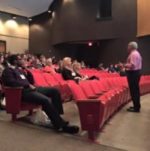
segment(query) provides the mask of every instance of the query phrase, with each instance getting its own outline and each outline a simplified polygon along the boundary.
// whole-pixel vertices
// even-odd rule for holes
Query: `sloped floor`
[[[150,94],[144,96],[142,96],[141,99],[142,108],[141,113],[130,113],[125,110],[130,106],[132,106],[132,103],[130,103],[126,106],[113,117],[106,125],[102,131],[99,135],[96,140],[99,144],[113,147],[123,149],[129,151],[150,151]],[[74,108],[74,106],[70,104],[65,104],[66,111],[70,113],[66,115],[71,115],[71,119],[75,124],[79,124],[78,114],[74,111],[78,109],[76,109],[76,105]],[[84,132],[82,132],[78,135],[84,140],[87,138],[87,134]]]
[[[4,113],[1,112],[0,115],[0,151],[81,151],[85,150],[86,151],[124,151],[119,149],[107,146],[96,144],[83,140],[81,140],[79,136],[74,136],[53,132],[52,130],[39,127],[24,123],[21,122],[13,123],[10,122],[8,116]]]
[[[109,146],[121,148],[130,151],[150,151],[150,95],[146,95],[142,97],[142,108],[141,113],[130,113],[126,112],[126,108],[132,105],[131,103],[129,104],[124,108],[112,119],[111,120],[108,125],[106,125],[103,131],[97,140],[99,142],[102,144],[108,145]]]
[[[105,127],[98,137],[96,141],[98,142],[97,144],[89,142],[87,139],[87,135],[86,132],[80,132],[78,135],[72,136],[64,134],[60,134],[52,131],[52,130],[39,127],[27,124],[21,122],[13,123],[10,122],[10,117],[4,112],[0,112],[0,151],[67,151],[65,150],[78,151],[82,150],[89,151],[125,151],[123,150],[132,151],[150,151],[150,95],[146,95],[142,97],[142,111],[140,114],[136,113],[130,113],[126,112],[126,107],[122,109],[119,113],[115,115]],[[65,114],[64,118],[68,120],[73,124],[80,125],[79,117],[77,108],[75,104],[72,102],[64,104]]]

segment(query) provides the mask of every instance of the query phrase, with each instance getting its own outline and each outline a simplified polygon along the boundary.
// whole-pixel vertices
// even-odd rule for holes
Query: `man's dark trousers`
[[[133,100],[134,109],[137,111],[139,111],[141,107],[140,100],[140,86],[139,86],[141,74],[140,70],[135,70],[137,71],[127,71],[127,75],[128,83],[130,91],[132,102]]]
[[[56,129],[57,127],[58,129],[64,126],[65,126],[66,122],[61,118],[60,114],[63,114],[63,110],[61,98],[59,91],[54,88],[44,88],[40,87],[35,90],[28,89],[24,89],[22,94],[22,98],[24,102],[27,102],[40,105],[42,106],[42,108],[48,116],[52,122]]]

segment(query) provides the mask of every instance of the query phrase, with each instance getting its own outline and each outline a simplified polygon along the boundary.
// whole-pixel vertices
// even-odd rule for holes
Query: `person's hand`
[[[84,78],[87,79],[89,78],[88,75],[85,75]]]
[[[36,88],[36,87],[30,84],[30,86],[29,84],[30,89],[35,90]]]
[[[126,70],[132,69],[133,65],[128,63],[126,64],[124,65],[126,66],[124,66]]]
[[[81,80],[81,78],[79,77],[75,77],[75,80]]]

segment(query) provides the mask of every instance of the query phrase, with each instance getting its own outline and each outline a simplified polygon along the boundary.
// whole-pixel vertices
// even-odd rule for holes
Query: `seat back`
[[[96,96],[96,95],[92,89],[88,81],[82,81],[79,83],[79,87],[80,86],[87,97],[88,98],[95,98]]]
[[[53,77],[54,76],[49,73],[43,73],[43,76],[46,81],[47,82],[49,86],[54,86],[59,85],[58,81],[55,81],[57,80]]]
[[[68,81],[68,85],[72,93],[73,97],[73,99],[77,101],[82,100],[87,100],[87,98],[83,91],[79,85],[73,81]]]
[[[63,82],[64,80],[61,74],[56,73],[56,74],[53,75],[55,79],[59,82]]]
[[[34,81],[34,85],[38,87],[44,86],[42,87],[48,87],[49,86],[45,79],[44,78],[42,74],[42,72],[37,72],[33,70],[34,71],[30,71],[32,74]]]

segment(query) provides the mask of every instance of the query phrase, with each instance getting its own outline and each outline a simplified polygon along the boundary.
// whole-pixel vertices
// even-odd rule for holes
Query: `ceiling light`
[[[49,15],[51,13],[53,12],[50,10],[48,10]]]
[[[15,16],[13,16],[12,19],[16,20],[17,17]]]
[[[94,43],[90,42],[88,44],[89,47],[93,46],[93,44]]]
[[[32,18],[28,18],[29,21],[32,21]]]

